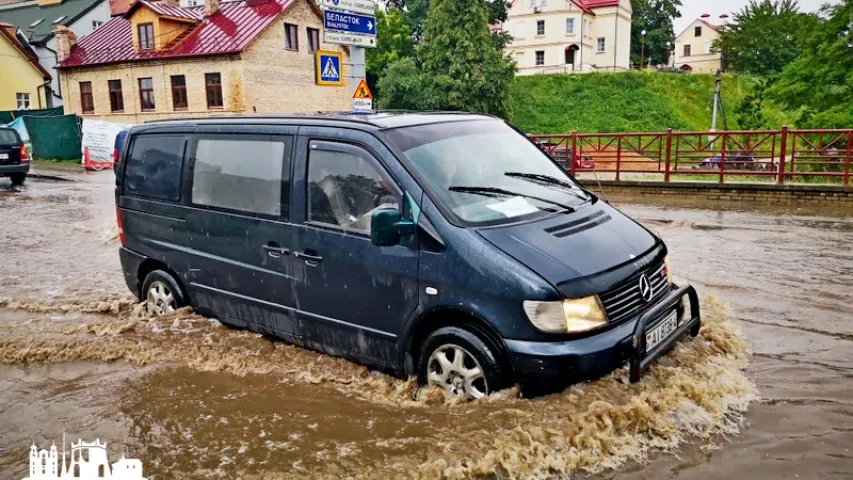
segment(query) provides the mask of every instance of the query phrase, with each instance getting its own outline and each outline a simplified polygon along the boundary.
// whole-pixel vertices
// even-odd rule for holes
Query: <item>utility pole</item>
[[[721,70],[717,70],[715,78],[715,88],[713,100],[712,114],[711,127],[711,133],[716,132],[716,128],[718,111],[718,107],[720,104],[721,84],[722,80],[722,74]],[[714,149],[714,145],[716,140],[716,136],[712,136],[713,140],[710,145],[712,150]]]

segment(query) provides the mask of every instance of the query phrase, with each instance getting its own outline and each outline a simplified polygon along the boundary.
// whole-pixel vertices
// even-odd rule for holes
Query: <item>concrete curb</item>
[[[30,178],[63,182],[79,182],[79,180],[71,178],[56,175],[37,173],[33,173],[31,172],[26,175]]]

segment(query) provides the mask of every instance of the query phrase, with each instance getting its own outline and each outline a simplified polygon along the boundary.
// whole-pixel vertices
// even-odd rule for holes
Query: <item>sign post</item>
[[[327,43],[346,45],[350,46],[350,56],[352,64],[349,77],[355,87],[353,94],[353,111],[372,111],[372,95],[365,81],[366,73],[365,65],[366,61],[365,48],[376,48],[376,20],[374,16],[376,5],[375,0],[322,0],[324,23],[323,40]],[[322,79],[320,70],[317,79],[319,85]]]

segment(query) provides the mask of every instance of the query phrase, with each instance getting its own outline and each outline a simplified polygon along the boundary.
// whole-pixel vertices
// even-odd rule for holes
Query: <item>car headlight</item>
[[[664,259],[665,266],[664,269],[668,284],[672,284],[672,273],[670,264],[668,256]]]
[[[607,316],[597,296],[590,296],[585,298],[550,302],[524,301],[523,306],[526,314],[535,327],[542,331],[550,333],[578,333],[592,330],[607,325]]]

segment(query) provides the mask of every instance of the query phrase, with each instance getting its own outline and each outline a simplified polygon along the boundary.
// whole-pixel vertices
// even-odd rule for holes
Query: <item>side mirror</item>
[[[371,218],[371,240],[374,245],[381,246],[394,246],[400,243],[401,236],[414,233],[416,230],[416,224],[410,221],[404,221],[399,210],[392,208],[383,208],[373,212]]]

